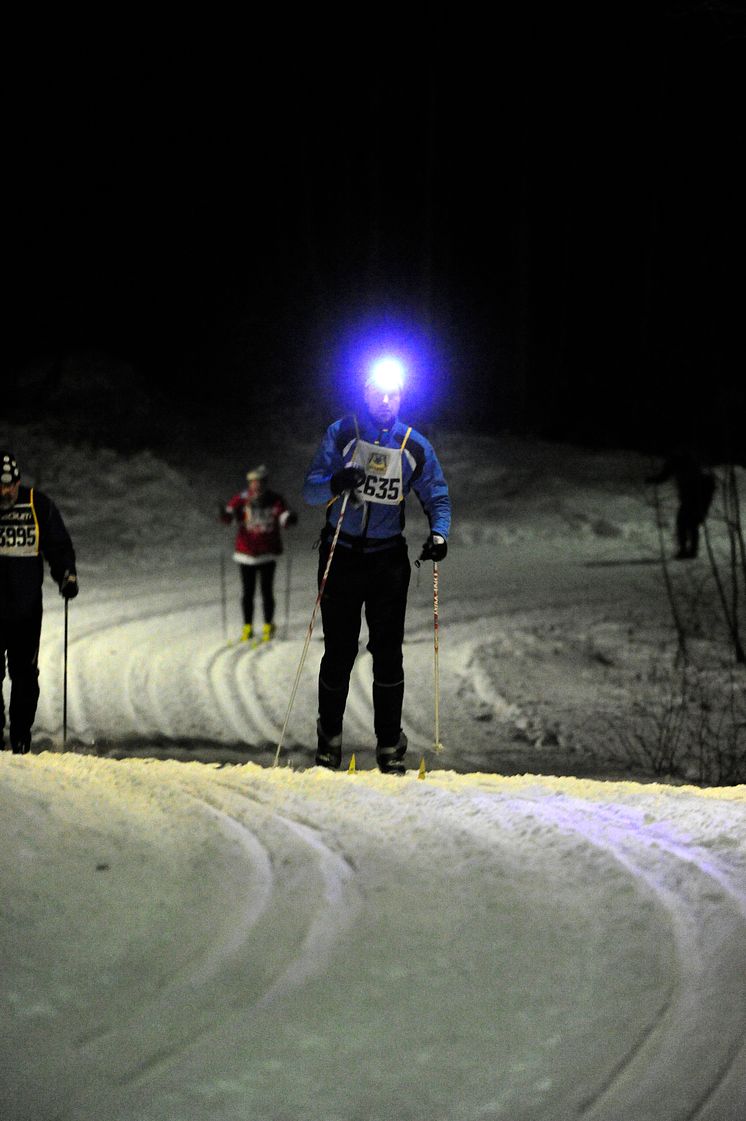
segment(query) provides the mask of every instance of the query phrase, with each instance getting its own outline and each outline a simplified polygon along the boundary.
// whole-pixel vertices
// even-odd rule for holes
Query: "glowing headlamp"
[[[369,370],[366,380],[366,386],[372,386],[384,393],[397,393],[401,391],[403,385],[405,371],[403,363],[397,358],[392,356],[385,356],[374,361]]]

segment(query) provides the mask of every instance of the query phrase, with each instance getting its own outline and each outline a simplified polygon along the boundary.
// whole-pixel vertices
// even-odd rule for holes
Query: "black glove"
[[[295,512],[291,511],[287,513],[284,523],[286,527],[293,526],[297,524],[298,520],[298,516]]]
[[[74,599],[78,594],[79,589],[76,574],[66,571],[60,584],[60,593],[65,600]]]
[[[441,535],[431,533],[423,544],[423,548],[419,560],[430,560],[434,562],[438,562],[445,558],[447,551],[447,542]]]
[[[362,485],[365,480],[365,473],[361,467],[357,466],[348,466],[338,471],[331,476],[330,485],[333,494],[338,495],[345,491],[354,490]]]

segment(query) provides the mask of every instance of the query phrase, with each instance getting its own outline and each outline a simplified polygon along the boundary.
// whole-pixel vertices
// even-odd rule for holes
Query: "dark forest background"
[[[592,444],[666,449],[683,442],[715,457],[744,457],[744,177],[742,163],[746,15],[742,3],[612,5],[603,15],[586,7],[499,17],[426,5],[336,13],[280,13],[270,22],[153,23],[67,25],[19,34],[11,64],[5,235],[10,286],[4,407],[17,420],[53,415],[73,403],[81,425],[116,432],[125,409],[153,394],[176,414],[267,415],[306,398],[343,401],[352,339],[363,330],[393,330],[415,338],[426,356],[413,422],[448,421],[492,432],[511,431]],[[113,400],[108,369],[121,382]]]

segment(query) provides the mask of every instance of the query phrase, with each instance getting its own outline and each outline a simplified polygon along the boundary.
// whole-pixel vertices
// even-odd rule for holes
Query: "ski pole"
[[[433,603],[434,625],[434,692],[435,706],[434,749],[436,753],[440,753],[444,748],[440,740],[440,696],[439,673],[439,568],[438,563],[433,561]]]
[[[291,555],[288,551],[286,554],[286,569],[285,592],[285,618],[284,635],[286,641],[289,637],[290,593],[291,591],[291,572],[292,560]]]
[[[63,655],[63,751],[65,750],[67,738],[67,687],[68,665],[68,614],[69,600],[65,598],[64,607],[64,632]]]
[[[310,643],[317,614],[327,580],[345,512],[350,492],[345,490],[341,507],[324,572],[320,584],[308,629],[302,653],[291,694],[273,765],[277,767],[289,720],[299,683],[302,670]]]
[[[221,598],[222,621],[224,640],[227,640],[227,620],[226,597],[226,585],[225,562],[225,556],[221,549],[220,558],[220,576]]]

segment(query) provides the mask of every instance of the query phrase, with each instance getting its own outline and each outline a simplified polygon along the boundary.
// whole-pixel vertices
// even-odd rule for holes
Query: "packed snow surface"
[[[376,775],[134,759],[127,762],[45,753],[33,759],[3,759],[3,880],[13,884],[2,934],[7,1008],[2,1021],[6,1116],[83,1119],[350,1118],[735,1118],[743,1084],[746,1022],[746,931],[743,842],[746,806],[740,795],[582,780],[431,772],[424,780]]]
[[[0,860],[3,900],[0,1113],[11,1121],[530,1121],[737,1121],[746,1101],[746,789],[630,781],[618,749],[638,684],[672,640],[653,526],[639,481],[650,465],[639,459],[446,436],[436,442],[454,493],[454,534],[441,569],[441,754],[434,753],[432,590],[426,565],[413,578],[405,653],[410,771],[402,780],[373,770],[369,656],[360,652],[345,727],[345,769],[334,775],[311,765],[320,634],[313,634],[277,767],[273,765],[314,602],[317,516],[301,508],[296,474],[274,480],[302,517],[277,578],[279,638],[257,650],[238,643],[238,580],[230,561],[230,535],[214,521],[215,498],[230,496],[259,455],[177,471],[154,458],[54,447],[34,433],[17,431],[10,446],[61,508],[80,555],[81,594],[69,611],[67,740],[62,751],[62,608],[52,583],[46,583],[40,702],[32,755],[0,755]],[[427,529],[414,508],[408,533],[414,551]],[[697,564],[675,579],[705,579]]]

